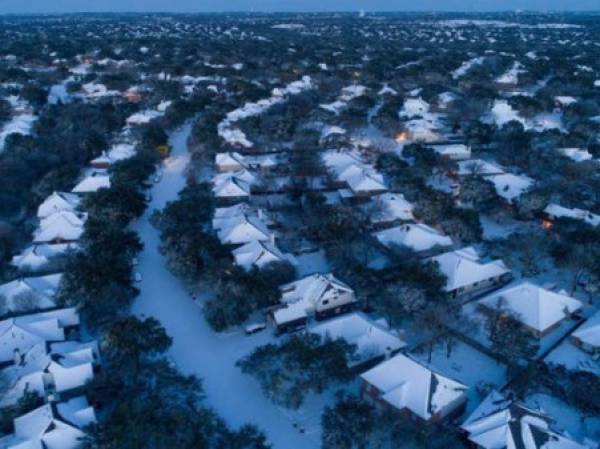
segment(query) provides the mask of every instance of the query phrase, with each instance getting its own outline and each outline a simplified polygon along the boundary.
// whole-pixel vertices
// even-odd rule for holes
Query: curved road
[[[257,382],[245,375],[235,366],[235,362],[257,345],[271,339],[267,331],[248,337],[240,333],[228,334],[218,334],[212,331],[204,319],[200,307],[192,301],[180,282],[167,270],[163,256],[158,251],[159,235],[149,222],[149,217],[154,209],[161,209],[169,201],[176,199],[178,193],[185,185],[184,171],[189,159],[186,142],[192,126],[188,124],[172,134],[170,140],[173,150],[171,157],[164,162],[162,180],[151,188],[152,199],[146,212],[134,226],[144,244],[144,250],[140,253],[138,271],[144,276],[138,286],[141,291],[133,306],[133,313],[140,316],[153,316],[159,320],[173,339],[173,344],[168,355],[182,373],[195,375],[202,379],[208,402],[231,426],[238,427],[246,423],[256,424],[263,431],[275,449],[316,449],[320,447],[318,431],[301,433],[293,426],[292,418],[298,420],[310,419],[316,429],[317,416],[308,417],[296,416],[277,407],[263,396]]]

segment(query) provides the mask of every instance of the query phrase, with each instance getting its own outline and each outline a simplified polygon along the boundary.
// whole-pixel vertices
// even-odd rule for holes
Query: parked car
[[[247,326],[246,325],[245,331],[246,335],[251,335],[259,332],[265,329],[266,327],[266,323],[255,323]]]
[[[142,281],[142,276],[140,272],[136,272],[134,275],[135,282],[138,283]]]

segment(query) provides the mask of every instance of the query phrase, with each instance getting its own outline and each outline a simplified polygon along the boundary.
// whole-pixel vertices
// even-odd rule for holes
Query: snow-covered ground
[[[162,180],[152,188],[152,200],[146,212],[134,227],[144,243],[144,250],[139,256],[138,270],[144,278],[138,285],[140,294],[133,306],[133,312],[139,316],[154,316],[159,320],[173,339],[173,344],[168,354],[170,358],[183,373],[196,375],[202,379],[208,402],[230,425],[239,426],[245,423],[255,424],[264,431],[275,449],[317,449],[320,445],[320,414],[324,401],[331,400],[331,395],[308,398],[307,403],[298,411],[283,410],[264,397],[257,382],[249,376],[245,375],[235,366],[235,362],[258,346],[275,338],[267,331],[249,337],[241,332],[218,334],[212,331],[203,316],[201,309],[189,296],[181,283],[166,269],[164,257],[158,252],[159,236],[148,220],[153,210],[163,208],[166,203],[177,198],[177,194],[185,185],[184,171],[189,158],[186,141],[191,129],[189,124],[172,135],[170,142],[173,148],[172,156],[165,161]],[[303,434],[294,424],[306,430]]]

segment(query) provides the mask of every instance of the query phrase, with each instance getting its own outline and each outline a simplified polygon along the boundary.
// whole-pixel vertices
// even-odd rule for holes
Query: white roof
[[[215,184],[212,190],[215,196],[223,198],[228,197],[246,197],[250,195],[250,184],[244,180],[238,179],[234,177],[230,177],[217,184]]]
[[[27,315],[0,321],[0,363],[13,360],[15,350],[17,350],[22,354],[28,351],[35,345],[39,343],[46,342],[61,341],[65,339],[64,328],[70,326],[74,326],[79,324],[79,317],[75,308],[68,308]]]
[[[51,258],[61,255],[70,250],[75,250],[78,248],[78,244],[74,243],[63,243],[59,244],[35,244],[26,248],[20,254],[13,256],[11,264],[23,271],[37,271],[49,262]]]
[[[493,163],[480,159],[472,159],[470,160],[458,161],[458,175],[466,175],[477,174],[483,176],[495,175],[504,173],[504,170],[499,166]]]
[[[502,306],[515,314],[517,319],[532,329],[542,332],[566,318],[565,309],[571,314],[582,307],[581,302],[564,294],[553,292],[525,281],[518,284],[509,286],[499,291],[482,298],[479,303],[493,309],[497,309],[499,300],[502,299]]]
[[[357,313],[342,316],[313,326],[309,332],[333,339],[341,338],[345,340],[349,343],[356,346],[356,359],[352,362],[357,363],[365,361],[394,352],[406,346],[406,343],[398,337],[379,325],[371,321],[362,314]]]
[[[79,205],[80,199],[78,196],[72,193],[62,192],[54,192],[43,201],[38,208],[37,214],[38,218],[42,219],[47,217],[55,212],[62,211],[75,211]]]
[[[471,155],[471,148],[464,144],[430,144],[431,148],[438,154],[442,156],[447,156],[451,158],[469,158]]]
[[[345,179],[349,187],[353,192],[357,193],[361,192],[382,191],[386,191],[387,189],[386,185],[384,184],[381,176],[373,173],[364,172],[353,176],[351,176]]]
[[[54,297],[62,279],[62,274],[54,274],[36,277],[28,277],[14,280],[10,282],[0,285],[0,296],[6,297],[8,310],[12,312],[22,311],[20,308],[19,300],[23,295],[27,295],[27,302],[33,301],[33,304],[27,304],[27,306],[37,309],[45,309],[55,307]]]
[[[490,176],[489,179],[494,184],[497,194],[505,199],[509,202],[511,202],[518,197],[532,186],[534,182],[533,179],[523,175],[517,175],[510,173],[501,174]]]
[[[215,164],[220,167],[225,166],[232,165],[236,165],[241,168],[246,166],[244,159],[244,156],[237,152],[226,152],[224,153],[217,153],[215,156]]]
[[[420,97],[418,98],[409,98],[405,100],[403,107],[399,114],[401,118],[402,117],[408,118],[419,115],[422,115],[428,112],[430,107],[429,104]]]
[[[81,444],[81,440],[85,435],[81,428],[96,421],[93,407],[90,407],[84,397],[77,397],[63,403],[55,404],[46,404],[14,420],[15,434],[6,440],[0,440],[3,449],[75,449]]]
[[[272,234],[264,223],[257,218],[251,216],[244,215],[223,220],[219,224],[218,237],[223,244],[242,244],[257,240],[260,241],[265,241],[270,239]]]
[[[215,208],[213,216],[213,220],[223,219],[227,219],[244,215],[250,213],[253,209],[251,206],[244,202],[227,207]]]
[[[55,240],[70,241],[74,241],[78,240],[84,230],[84,225],[87,218],[87,214],[68,211],[64,210],[55,212],[40,221],[40,223],[34,234],[34,243],[41,243],[50,242]]]
[[[467,247],[462,249],[445,253],[432,258],[432,260],[438,263],[440,271],[446,276],[447,280],[445,290],[450,291],[463,287],[473,285],[474,283],[497,277],[510,272],[501,259],[489,262],[483,263],[479,261],[479,255],[473,247]]]
[[[386,192],[372,197],[372,201],[366,205],[365,209],[370,213],[370,222],[377,223],[398,220],[408,221],[414,219],[413,212],[414,207],[413,204],[406,200],[402,194]],[[369,209],[373,206],[379,209],[374,211]]]
[[[572,336],[580,340],[584,343],[593,347],[600,347],[600,311],[597,312],[591,317],[581,326],[574,332],[573,332]]]
[[[72,192],[77,193],[87,193],[94,192],[102,188],[110,188],[110,178],[108,174],[104,172],[92,172],[77,184],[72,190]]]
[[[587,149],[577,148],[562,148],[558,151],[562,153],[562,154],[576,162],[579,162],[587,160],[591,160],[593,157],[591,153]]]
[[[486,449],[585,449],[583,446],[549,429],[550,418],[546,416],[539,411],[530,409],[522,404],[507,399],[500,393],[493,391],[485,399],[473,412],[462,425],[462,429],[469,433],[469,439],[479,447]]]
[[[362,374],[361,378],[378,389],[383,400],[400,410],[406,408],[418,416],[426,420],[430,419],[433,415],[463,397],[468,387],[456,381],[434,372],[403,354],[399,354]]]
[[[282,261],[286,259],[276,246],[268,242],[259,241],[253,240],[238,248],[232,252],[236,264],[248,270],[255,266],[259,268],[271,262]]]
[[[436,230],[424,224],[419,223],[415,224],[407,224],[394,227],[374,233],[374,235],[382,244],[386,246],[393,244],[406,246],[417,252],[425,251],[437,246],[452,246],[452,241],[449,237],[442,234]]]
[[[582,220],[593,226],[597,226],[600,225],[600,215],[597,215],[590,212],[589,211],[576,208],[569,208],[561,206],[557,204],[551,203],[544,210],[545,213],[554,218],[569,218],[578,220]]]

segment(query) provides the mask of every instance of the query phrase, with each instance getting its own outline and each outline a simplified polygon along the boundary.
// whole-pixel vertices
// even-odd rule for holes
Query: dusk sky
[[[124,11],[147,12],[157,11],[180,12],[258,11],[351,11],[363,9],[367,11],[420,11],[424,10],[453,11],[492,11],[521,9],[528,10],[600,10],[600,0],[432,0],[422,0],[418,2],[403,0],[259,0],[28,0],[0,0],[0,13],[35,13]]]

